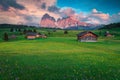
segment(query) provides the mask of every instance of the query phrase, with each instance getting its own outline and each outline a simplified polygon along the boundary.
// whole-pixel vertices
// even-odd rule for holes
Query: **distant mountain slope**
[[[111,29],[116,28],[120,28],[120,22],[118,23],[114,23],[103,26],[105,27],[99,28],[102,29]]]

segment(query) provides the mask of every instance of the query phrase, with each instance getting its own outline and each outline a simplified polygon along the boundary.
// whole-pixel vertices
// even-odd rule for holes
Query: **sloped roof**
[[[36,33],[32,32],[28,32],[27,34],[26,32],[26,36],[36,36]]]
[[[94,33],[90,31],[85,31],[83,32],[82,32],[76,35],[79,36],[83,36],[88,33],[91,33],[97,37],[99,36]]]

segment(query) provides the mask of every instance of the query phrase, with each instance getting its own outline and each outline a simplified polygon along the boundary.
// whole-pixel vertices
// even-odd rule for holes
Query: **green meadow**
[[[0,80],[120,80],[120,29],[116,29],[110,30],[109,31],[115,35],[111,38],[107,38],[103,36],[106,30],[98,30],[92,31],[99,35],[98,42],[92,43],[86,42],[88,43],[82,42],[80,42],[75,39],[77,39],[76,34],[77,34],[82,31],[80,30],[70,30],[69,29],[68,34],[64,34],[64,30],[56,30],[56,32],[53,32],[51,28],[50,33],[49,35],[46,29],[40,30],[42,29],[38,29],[37,32],[41,32],[42,33],[47,34],[48,38],[46,39],[39,38],[34,40],[28,40],[24,38],[24,35],[20,35],[20,33],[18,32],[10,32],[9,29],[3,28],[1,29],[0,30]],[[2,40],[4,32],[6,32],[10,35],[14,34],[18,35],[16,39],[7,41],[7,42]],[[98,33],[101,31],[101,34]]]

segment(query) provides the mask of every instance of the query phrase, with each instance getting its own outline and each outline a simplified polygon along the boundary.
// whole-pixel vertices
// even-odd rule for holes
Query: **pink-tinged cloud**
[[[22,5],[27,8],[31,7],[30,6],[34,8],[37,7],[37,8],[41,8],[42,7],[43,9],[43,3],[45,8],[46,7],[52,6],[56,4],[56,0],[28,0],[30,1],[26,0],[17,0],[17,4],[18,3]]]
[[[108,24],[110,19],[110,15],[97,10],[98,9],[93,9],[90,13],[86,14],[84,12],[80,12],[79,14],[76,13],[74,9],[70,8],[65,8],[61,9],[61,12],[63,17],[66,16],[71,16],[78,20],[80,20],[80,21],[94,24]]]
[[[110,19],[110,15],[97,10],[98,9],[93,9],[91,13],[86,16],[86,21],[90,23],[97,24],[108,24]]]
[[[4,11],[3,5],[0,5],[0,24],[5,23],[13,24],[17,24],[21,22],[24,24],[30,25],[35,24],[39,24],[41,19],[43,15],[47,13],[51,16],[52,16],[57,20],[59,18],[65,17],[69,17],[69,16],[74,20],[80,20],[81,22],[85,22],[95,24],[106,24],[116,22],[120,22],[120,13],[115,14],[110,16],[109,14],[101,12],[94,8],[90,13],[85,14],[84,12],[77,13],[76,14],[75,9],[68,7],[66,7],[60,8],[56,6],[56,1],[58,0],[28,0],[30,1],[26,0],[15,0],[14,3],[18,5],[17,7],[11,6],[9,5]]]
[[[46,0],[28,0],[30,1],[24,0],[16,0],[17,3],[25,7],[23,8],[25,9],[18,9],[13,7],[9,7],[8,10],[5,11],[1,8],[4,7],[0,5],[0,21],[1,25],[2,23],[17,24],[20,22],[24,24],[39,24],[41,17],[46,13],[51,14],[49,15],[56,17],[54,18],[58,18],[60,17],[59,14],[54,14],[56,13],[50,12],[48,11],[47,8],[53,5],[55,5],[56,1],[57,0],[50,0],[52,1]],[[41,5],[45,4],[45,8],[43,10],[43,6]]]
[[[62,17],[66,17],[75,15],[75,11],[71,8],[67,7],[63,8],[61,8],[60,13],[60,14]]]
[[[93,9],[91,14],[89,15],[92,17],[97,18],[103,20],[109,20],[110,16],[110,15],[102,12],[95,9]]]
[[[20,21],[21,21],[25,22],[24,18],[19,15],[18,12],[19,10],[12,7],[10,7],[9,6],[8,11],[2,11],[1,9],[0,16],[1,14],[0,19],[0,23],[4,23],[15,24],[19,22]]]
[[[93,9],[92,12],[93,13],[98,13],[97,9]]]

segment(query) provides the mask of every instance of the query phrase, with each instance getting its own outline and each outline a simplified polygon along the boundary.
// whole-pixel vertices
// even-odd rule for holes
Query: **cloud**
[[[87,14],[85,18],[86,22],[92,23],[95,24],[108,24],[109,23],[110,15],[97,10],[98,9],[94,9],[90,12],[92,13]]]
[[[92,17],[103,20],[108,20],[110,16],[108,15],[110,14],[101,13],[97,13],[95,14],[91,14],[90,17]]]
[[[92,12],[93,13],[98,13],[97,9],[93,9]]]
[[[111,23],[120,22],[120,12],[117,14],[113,14],[110,18],[109,22]]]
[[[74,16],[74,17],[82,22],[85,22],[95,24],[106,24],[110,23],[110,15],[97,10],[98,9],[93,9],[91,12],[86,14],[87,13],[81,12],[78,14],[74,12],[76,11],[71,9],[67,10],[65,9],[64,8],[65,12],[63,11],[64,14],[67,12],[68,17],[70,14],[70,16]],[[69,14],[68,15],[68,13],[69,13]]]
[[[51,1],[47,0],[28,0],[30,1],[24,0],[17,0],[18,3],[22,5],[26,8],[30,8],[28,7],[32,8],[30,7],[42,9],[41,8],[43,9],[48,8],[48,7],[56,4],[56,0],[49,0]]]
[[[60,8],[56,7],[58,6],[53,5],[48,7],[48,11],[51,12],[59,13]]]
[[[71,8],[67,7],[65,7],[60,10],[60,15],[63,17],[73,16],[75,14],[75,10]]]
[[[116,22],[120,22],[120,12],[116,14],[111,15],[111,17],[108,13],[104,13],[94,8],[90,13],[85,13],[81,11],[80,13],[76,13],[76,9],[70,7],[66,7],[60,8],[56,5],[56,1],[58,0],[28,0],[30,1],[26,0],[0,0],[0,23],[19,24],[17,23],[22,22],[24,24],[30,25],[37,24],[35,25],[39,24],[42,17],[45,13],[47,13],[51,16],[52,16],[56,19],[61,17],[65,17],[72,16],[72,18],[77,19],[83,22],[91,23],[96,24],[106,24]]]
[[[48,11],[48,8],[51,6],[55,5],[56,1],[57,0],[50,0],[52,1],[46,0],[28,0],[30,1],[24,0],[12,0],[13,4],[15,1],[15,3],[24,7],[24,9],[21,9],[20,7],[20,9],[10,5],[9,3],[9,8],[8,6],[6,10],[1,9],[4,7],[0,5],[0,23],[5,23],[14,24],[18,24],[20,22],[24,24],[39,24],[41,17],[46,13],[50,14],[50,15],[55,17],[56,18],[60,17],[59,14],[56,14],[53,12]],[[0,1],[2,2],[3,1],[4,3],[4,0]],[[2,4],[1,2],[0,4]]]
[[[6,11],[10,8],[8,7],[13,7],[19,9],[24,9],[24,6],[21,5],[16,2],[16,0],[0,0],[1,9]]]
[[[81,21],[81,22],[85,22],[95,24],[105,24],[109,23],[110,15],[97,10],[98,9],[93,9],[91,12],[86,14],[87,13],[82,12],[81,11],[78,15],[73,8],[65,7],[66,8],[62,8],[60,11],[60,15],[63,17],[67,17],[70,16],[75,17],[73,18]]]
[[[43,3],[41,6],[42,9],[46,9],[46,3]]]

